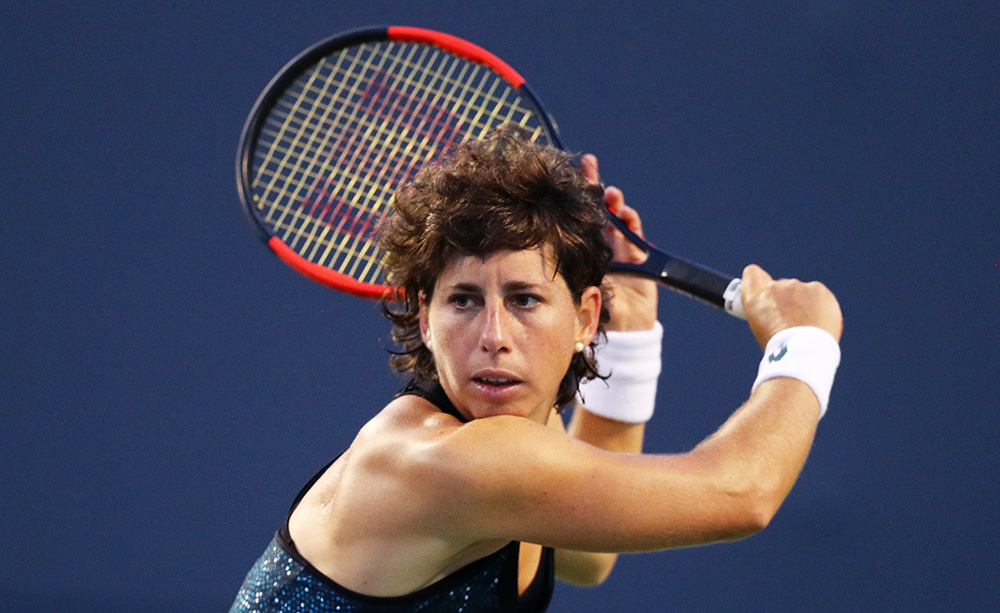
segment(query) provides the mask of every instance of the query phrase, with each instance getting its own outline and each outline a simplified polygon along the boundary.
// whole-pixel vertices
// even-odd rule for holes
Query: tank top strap
[[[396,398],[407,395],[414,395],[425,399],[432,403],[443,412],[451,415],[463,423],[470,421],[460,414],[439,383],[435,381],[429,381],[418,379],[413,379],[405,386],[403,390],[396,394]]]

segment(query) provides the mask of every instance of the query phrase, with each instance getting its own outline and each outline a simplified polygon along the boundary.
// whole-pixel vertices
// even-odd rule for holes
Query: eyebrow
[[[502,285],[502,289],[503,293],[513,293],[523,291],[541,291],[541,284],[533,283],[522,281],[508,281]],[[461,282],[451,286],[451,291],[457,291],[473,293],[482,293],[482,287],[473,283]]]

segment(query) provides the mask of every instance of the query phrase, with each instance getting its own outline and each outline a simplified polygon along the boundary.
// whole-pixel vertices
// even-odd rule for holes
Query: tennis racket
[[[563,148],[556,126],[524,79],[494,54],[454,36],[420,28],[392,27],[355,30],[320,41],[294,58],[270,82],[255,103],[242,132],[237,155],[237,183],[244,209],[260,236],[285,263],[312,280],[356,296],[378,299],[395,290],[383,283],[382,256],[374,242],[377,223],[391,209],[396,188],[413,178],[423,165],[440,157],[460,140],[483,137],[499,125],[516,124],[528,130],[532,141]],[[744,318],[738,279],[661,251],[632,232],[617,216],[609,213],[609,222],[649,255],[644,264],[613,263],[611,271],[651,278],[672,289]]]

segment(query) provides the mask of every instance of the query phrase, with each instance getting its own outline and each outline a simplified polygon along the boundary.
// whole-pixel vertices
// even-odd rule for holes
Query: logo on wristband
[[[786,355],[787,351],[787,344],[782,343],[778,349],[771,353],[768,357],[768,362],[771,363],[779,361]]]

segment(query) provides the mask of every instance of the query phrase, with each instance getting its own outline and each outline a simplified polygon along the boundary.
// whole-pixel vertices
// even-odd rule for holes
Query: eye
[[[473,296],[469,294],[454,294],[448,297],[448,303],[454,307],[460,309],[464,309],[472,307],[475,305],[475,300]]]
[[[532,308],[541,302],[541,298],[533,294],[518,294],[513,297],[512,302],[514,305],[520,308]]]

